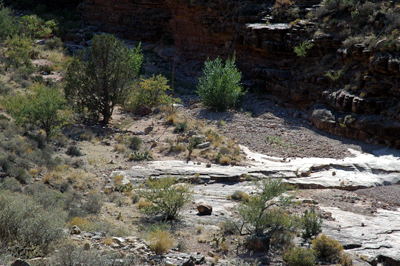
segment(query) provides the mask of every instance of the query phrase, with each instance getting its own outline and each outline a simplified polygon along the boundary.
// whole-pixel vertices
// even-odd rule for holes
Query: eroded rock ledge
[[[224,166],[212,164],[210,168],[204,163],[199,163],[180,161],[153,161],[144,166],[134,166],[131,170],[119,171],[114,172],[113,175],[122,174],[125,178],[125,183],[131,182],[135,183],[149,177],[158,177],[170,175],[190,179],[199,179],[206,183],[221,182],[237,182],[247,180],[251,177],[264,178],[273,177],[282,178],[287,182],[302,188],[335,188],[347,190],[354,190],[358,189],[384,185],[396,184],[400,182],[400,156],[395,154],[391,151],[383,149],[375,151],[374,154],[365,154],[360,152],[354,151],[355,157],[347,158],[342,160],[322,158],[302,158],[287,160],[267,156],[253,152],[242,146],[250,162],[249,166]]]

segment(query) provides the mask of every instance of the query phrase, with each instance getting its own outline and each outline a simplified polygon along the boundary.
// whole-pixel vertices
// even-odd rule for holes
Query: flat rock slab
[[[324,220],[323,227],[323,233],[339,241],[347,250],[365,258],[371,263],[377,259],[390,264],[386,265],[400,265],[400,216],[398,211],[391,211],[379,209],[377,213],[372,216],[366,216],[345,211],[339,209],[334,207],[327,207],[319,206],[324,210],[332,213],[333,221],[328,221]],[[390,258],[391,261],[395,261],[395,264],[391,264],[384,258]]]
[[[126,179],[133,183],[148,177],[157,177],[169,175],[192,178],[198,176],[204,180],[213,180],[219,182],[224,182],[245,180],[249,176],[261,178],[274,177],[279,177],[284,178],[286,182],[296,185],[301,188],[336,188],[349,190],[353,190],[384,185],[396,184],[400,182],[400,156],[397,151],[386,149],[377,150],[372,154],[363,153],[355,150],[351,150],[354,156],[342,160],[321,158],[307,158],[285,159],[267,156],[252,152],[248,148],[240,146],[247,156],[248,162],[248,166],[224,166],[213,164],[208,168],[205,163],[198,164],[191,161],[187,162],[183,161],[152,161],[144,166],[134,166],[129,170],[113,172],[113,175],[122,174]]]

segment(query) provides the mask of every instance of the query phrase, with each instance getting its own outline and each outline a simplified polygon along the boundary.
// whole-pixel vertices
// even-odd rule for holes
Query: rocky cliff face
[[[126,38],[168,45],[173,45],[181,63],[185,64],[186,60],[199,60],[204,61],[207,57],[214,58],[218,56],[227,57],[236,51],[237,63],[251,89],[267,94],[278,96],[287,102],[309,111],[309,119],[317,127],[335,134],[376,144],[382,144],[400,148],[400,109],[399,105],[400,89],[396,78],[400,77],[399,54],[384,52],[377,53],[357,43],[348,49],[343,49],[338,27],[321,34],[316,33],[315,23],[300,19],[287,23],[288,19],[266,3],[255,0],[242,1],[226,0],[215,1],[207,0],[121,0],[114,1],[100,0],[85,0],[78,8],[87,24],[97,25],[101,30],[116,33]],[[299,58],[293,53],[293,48],[313,36],[313,47],[307,51],[307,57]],[[304,0],[295,2],[302,10],[308,10],[321,1],[315,0]],[[270,16],[271,12],[275,12],[274,17]]]

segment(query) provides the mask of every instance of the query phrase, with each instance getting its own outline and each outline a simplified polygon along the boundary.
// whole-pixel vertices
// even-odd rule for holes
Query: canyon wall
[[[87,0],[79,5],[78,10],[87,24],[98,26],[100,30],[116,33],[121,37],[173,47],[182,65],[188,60],[198,60],[203,61],[208,58],[227,57],[236,52],[237,64],[242,71],[247,85],[252,89],[263,93],[277,96],[285,101],[288,106],[295,106],[308,111],[308,119],[317,127],[334,134],[364,141],[374,144],[383,144],[400,149],[400,108],[399,104],[400,90],[397,80],[400,76],[399,55],[391,53],[376,53],[361,45],[355,45],[349,49],[343,48],[339,34],[329,33],[316,35],[312,40],[313,47],[307,51],[307,56],[301,59],[293,52],[293,48],[313,36],[316,30],[313,22],[299,20],[289,23],[282,23],[268,19],[272,4],[257,0],[240,1],[226,0],[213,1],[209,0]],[[351,62],[340,77],[341,84],[353,84],[356,90],[345,86],[339,86],[332,77],[327,75],[330,65],[333,61],[342,63]],[[321,2],[317,0],[304,0],[295,2],[304,11]]]

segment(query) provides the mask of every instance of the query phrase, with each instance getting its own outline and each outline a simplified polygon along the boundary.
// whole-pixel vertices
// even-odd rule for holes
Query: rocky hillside
[[[399,134],[400,130],[399,99],[399,86],[397,80],[400,74],[398,46],[399,8],[394,2],[376,1],[327,0],[321,1],[316,0],[238,1],[223,0],[219,1],[197,0],[186,1],[178,0],[147,1],[140,0],[126,1],[85,0],[77,8],[87,24],[98,26],[100,30],[117,33],[122,37],[156,44],[160,47],[174,48],[167,58],[185,66],[189,75],[198,73],[202,64],[194,64],[193,60],[204,61],[207,57],[214,58],[218,56],[227,57],[236,52],[237,63],[244,75],[244,84],[260,95],[275,95],[284,101],[280,104],[287,106],[294,106],[308,112],[308,119],[318,128],[338,135],[361,140],[374,144],[383,144],[393,147],[400,148]],[[297,46],[297,54],[293,51]]]

